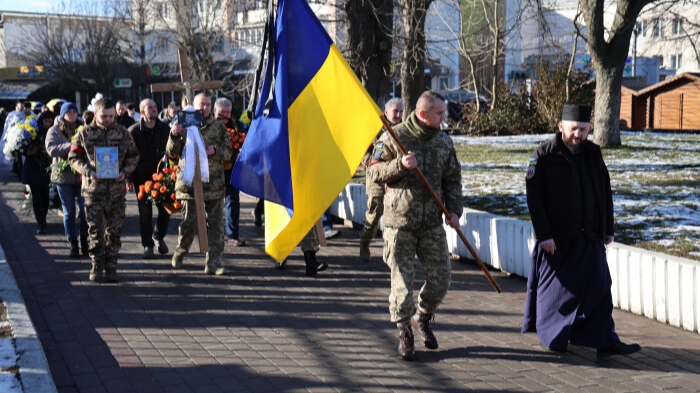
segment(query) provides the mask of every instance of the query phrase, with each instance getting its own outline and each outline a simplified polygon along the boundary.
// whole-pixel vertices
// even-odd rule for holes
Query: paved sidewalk
[[[253,199],[242,198],[241,237],[249,243],[247,248],[226,248],[225,263],[232,273],[227,277],[205,276],[202,254],[189,255],[181,271],[170,268],[170,255],[149,261],[142,260],[135,197],[130,193],[119,268],[120,283],[98,285],[88,281],[89,260],[70,260],[60,218],[51,210],[48,235],[34,235],[34,217],[20,210],[22,185],[6,169],[0,169],[0,240],[41,340],[58,392],[196,392],[393,391],[460,392],[464,391],[651,392],[661,391],[696,392],[700,389],[700,334],[688,332],[624,312],[615,311],[616,327],[623,340],[638,342],[645,348],[632,356],[598,360],[591,348],[573,347],[563,356],[542,351],[536,336],[519,334],[525,297],[525,280],[493,273],[504,293],[496,294],[476,266],[462,261],[453,261],[453,285],[436,318],[435,329],[441,349],[431,352],[418,345],[417,361],[404,363],[396,355],[396,329],[388,320],[389,274],[381,259],[381,240],[373,242],[371,263],[363,263],[358,257],[358,232],[348,227],[318,255],[331,266],[316,279],[305,278],[301,250],[294,251],[286,270],[277,272],[263,250],[263,229],[252,226]],[[166,240],[171,250],[175,248],[178,218],[174,217]]]

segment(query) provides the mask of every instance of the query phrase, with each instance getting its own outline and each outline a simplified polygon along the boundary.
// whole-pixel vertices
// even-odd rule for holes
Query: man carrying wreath
[[[156,103],[150,99],[145,99],[140,102],[139,108],[141,115],[139,122],[129,127],[129,131],[139,151],[141,158],[137,167],[129,178],[128,190],[132,192],[147,181],[151,180],[153,174],[157,172],[158,163],[165,154],[166,145],[169,137],[169,126],[158,119],[158,113]],[[152,203],[149,198],[138,199],[140,233],[142,245],[144,249],[143,259],[151,259],[155,257],[154,252],[155,242],[158,242],[158,252],[165,255],[169,250],[164,240],[166,234],[170,216],[161,203],[156,204],[158,212],[155,228],[153,226],[153,221]]]

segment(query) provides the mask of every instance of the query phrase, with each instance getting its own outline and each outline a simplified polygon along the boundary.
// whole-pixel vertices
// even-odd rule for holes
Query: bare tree
[[[347,36],[346,59],[372,98],[380,105],[389,98],[390,76],[392,53],[394,2],[390,0],[358,0],[345,2],[345,10],[347,17]]]
[[[47,79],[56,85],[67,90],[76,90],[88,93],[99,91],[106,95],[111,90],[116,66],[124,61],[123,52],[118,39],[119,33],[111,18],[98,16],[106,13],[99,3],[85,1],[71,4],[69,9],[63,10],[64,14],[47,15],[45,28],[40,30],[31,51],[26,53],[26,57],[35,64],[44,64],[45,75]]]
[[[587,29],[587,40],[593,61],[593,65],[596,76],[596,94],[594,128],[594,142],[602,147],[612,147],[621,145],[619,126],[620,116],[622,76],[629,49],[631,38],[637,17],[645,6],[654,0],[617,0],[613,23],[606,31],[604,23],[605,0],[580,0],[582,10]]]

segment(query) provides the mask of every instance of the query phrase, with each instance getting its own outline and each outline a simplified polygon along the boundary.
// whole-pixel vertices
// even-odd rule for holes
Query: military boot
[[[93,282],[100,283],[102,282],[102,272],[104,267],[102,264],[94,263],[93,261],[92,267],[90,271],[89,278],[89,280]]]
[[[181,253],[180,253],[176,251],[173,256],[172,259],[171,263],[173,268],[177,269],[181,268],[183,263],[185,254]]]
[[[371,255],[369,247],[370,241],[365,239],[361,238],[360,245],[360,259],[366,262],[370,261]]]
[[[225,275],[228,273],[227,269],[224,267],[219,263],[207,263],[204,270],[205,274],[214,275],[220,276]]]
[[[85,257],[89,256],[89,246],[88,237],[86,234],[85,236],[81,235],[80,240],[81,251],[83,256]]]
[[[70,241],[70,258],[79,258],[80,254],[78,240],[77,238],[71,238]]]
[[[426,314],[420,311],[420,308],[413,316],[411,319],[411,325],[418,333],[421,340],[424,344],[426,348],[433,349],[438,349],[438,342],[430,327],[430,323],[434,321],[434,314]]]
[[[305,276],[315,276],[319,272],[327,269],[328,265],[325,263],[318,263],[316,257],[315,251],[304,251],[304,257],[306,265],[306,269]]]
[[[412,331],[411,326],[406,326],[399,329],[398,352],[399,356],[404,360],[411,361],[413,360],[415,351],[414,346],[414,336]]]

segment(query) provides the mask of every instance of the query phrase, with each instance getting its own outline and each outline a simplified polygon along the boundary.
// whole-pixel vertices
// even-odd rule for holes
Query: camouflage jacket
[[[215,149],[215,154],[208,156],[209,174],[209,183],[202,183],[203,189],[203,195],[205,200],[211,200],[223,198],[225,195],[225,189],[230,179],[225,179],[224,173],[223,163],[230,160],[232,155],[231,140],[227,133],[226,127],[222,123],[218,121],[211,114],[205,119],[205,123],[199,130],[203,138],[205,146],[213,146]],[[192,187],[188,187],[182,181],[185,158],[181,156],[186,142],[184,135],[176,136],[171,133],[166,146],[166,154],[171,157],[175,157],[180,156],[178,166],[176,188],[176,196],[178,200],[194,200],[194,191]]]
[[[369,152],[368,155],[370,155],[366,161],[367,168],[366,169],[366,195],[369,197],[383,197],[385,194],[385,185],[374,181],[371,179],[368,172],[369,170],[370,159],[373,152],[375,148],[376,144],[386,132],[384,127],[380,132],[375,140],[374,140]]]
[[[86,200],[111,200],[122,199],[126,197],[126,178],[135,170],[140,158],[139,153],[131,136],[125,128],[115,122],[106,128],[100,124],[94,123],[84,127],[77,132],[73,140],[68,158],[69,165],[78,173],[82,174],[82,193]],[[90,178],[89,173],[96,170],[96,147],[117,147],[119,171],[125,175],[125,179],[121,181],[110,179],[103,179],[96,182]]]
[[[389,134],[385,133],[375,145],[375,151],[367,174],[372,181],[387,184],[384,200],[385,209],[383,218],[385,226],[412,231],[433,228],[443,223],[443,213],[415,172],[404,169],[401,164],[402,155]],[[461,168],[451,138],[442,131],[435,133],[417,123],[415,114],[411,113],[408,120],[394,128],[395,133],[407,151],[412,151],[415,155],[418,166],[438,196],[450,212],[461,216],[463,211],[461,185]],[[417,131],[432,137],[422,138],[416,135]]]

